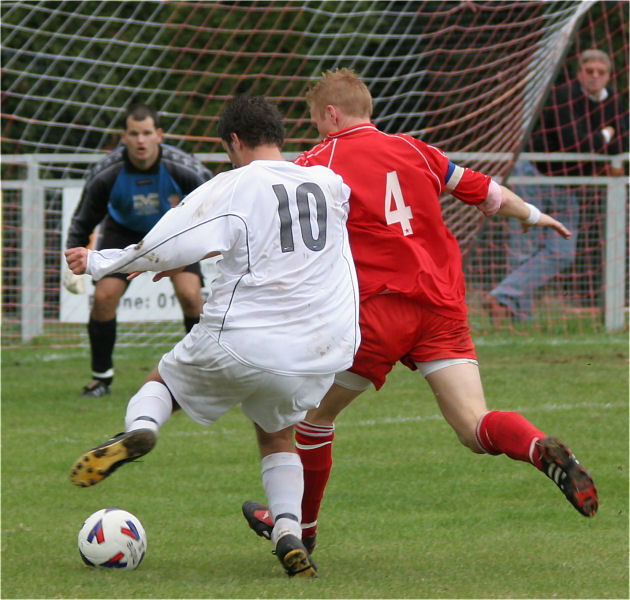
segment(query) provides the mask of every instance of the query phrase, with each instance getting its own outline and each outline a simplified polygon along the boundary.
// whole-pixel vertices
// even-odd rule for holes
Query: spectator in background
[[[627,113],[624,109],[621,96],[608,87],[612,67],[609,55],[599,50],[587,50],[579,57],[577,79],[553,89],[550,99],[542,111],[538,128],[531,141],[531,149],[536,152],[550,152],[619,154],[627,149]],[[508,259],[509,273],[490,293],[484,296],[483,302],[496,324],[508,316],[517,321],[526,321],[530,319],[535,292],[548,281],[571,266],[575,259],[578,236],[566,239],[551,233],[543,228],[533,228],[524,234],[517,219],[509,219]],[[598,203],[574,187],[555,185],[528,185],[514,188],[516,193],[566,225],[569,230],[578,231],[581,210],[585,212],[588,204]],[[520,176],[555,175],[623,175],[622,169],[599,168],[595,162],[536,162],[519,161],[511,174]],[[597,253],[598,261],[588,270],[600,273],[584,298],[591,306],[601,290],[601,254]],[[597,247],[602,244],[599,238],[593,245]],[[578,265],[581,272],[585,270],[585,265]],[[583,222],[581,228],[586,229],[587,223]]]
[[[93,167],[88,175],[81,199],[71,222],[66,247],[87,246],[94,228],[101,223],[95,245],[96,249],[122,248],[140,241],[143,237],[171,207],[179,203],[183,197],[212,177],[211,173],[195,158],[174,147],[162,144],[163,132],[159,125],[157,111],[143,104],[134,104],[125,113],[125,128],[121,134],[122,145]],[[109,393],[114,374],[113,355],[117,329],[116,314],[119,302],[129,284],[125,274],[111,273],[95,283],[94,299],[88,324],[88,330],[91,352],[92,379],[83,389],[83,396],[99,397]],[[188,333],[199,320],[203,305],[201,290],[203,284],[200,265],[195,263],[170,278],[184,315],[185,328]],[[71,280],[63,279],[70,292],[75,292]]]

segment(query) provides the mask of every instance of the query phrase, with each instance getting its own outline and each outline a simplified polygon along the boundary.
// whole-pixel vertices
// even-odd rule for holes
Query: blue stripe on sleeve
[[[449,160],[448,167],[448,169],[446,173],[444,183],[447,184],[452,174],[456,167],[455,163]]]

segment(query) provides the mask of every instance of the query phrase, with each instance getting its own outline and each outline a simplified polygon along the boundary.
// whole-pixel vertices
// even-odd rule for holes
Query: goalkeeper
[[[73,216],[66,244],[67,248],[87,246],[94,228],[99,225],[95,249],[123,248],[140,240],[168,209],[180,202],[181,198],[212,177],[211,173],[196,159],[180,150],[162,143],[163,135],[155,109],[142,104],[134,104],[126,111],[121,146],[92,168],[87,177],[80,202]],[[99,397],[110,393],[110,386],[114,377],[113,358],[117,327],[116,314],[119,302],[129,285],[125,274],[111,273],[95,283],[94,298],[87,327],[90,342],[92,379],[83,389],[83,396]],[[196,263],[170,278],[183,312],[185,328],[188,332],[199,319],[203,303],[201,289],[203,284],[200,265]],[[70,291],[76,292],[76,282],[69,273],[63,282]]]
[[[458,242],[443,222],[439,197],[444,191],[490,215],[496,214],[520,219],[524,227],[546,227],[567,239],[571,234],[560,222],[541,212],[487,176],[452,163],[440,150],[404,134],[387,135],[371,124],[372,98],[366,86],[351,69],[328,70],[306,95],[312,121],[324,141],[298,158],[296,163],[309,166],[323,164],[340,174],[351,189],[348,229],[360,286],[360,323],[362,342],[352,367],[336,376],[335,383],[317,408],[310,411],[296,429],[297,447],[304,466],[303,541],[311,551],[315,546],[319,507],[331,468],[334,421],[338,414],[372,384],[378,389],[384,384],[387,374],[398,361],[422,374],[434,393],[441,412],[462,443],[475,453],[502,454],[531,464],[551,478],[581,515],[594,516],[598,505],[596,489],[591,478],[562,441],[544,434],[519,413],[487,409],[474,347],[467,321],[464,274]],[[250,500],[243,505],[243,513],[256,533],[267,537],[271,522],[264,506]]]

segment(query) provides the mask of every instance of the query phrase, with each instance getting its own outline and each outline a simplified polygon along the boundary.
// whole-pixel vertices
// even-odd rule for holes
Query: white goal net
[[[567,1],[332,1],[172,2],[3,1],[0,7],[2,20],[2,65],[3,347],[34,339],[38,344],[86,345],[85,328],[67,322],[60,289],[61,252],[63,245],[64,199],[75,193],[89,164],[118,144],[123,110],[133,101],[151,104],[159,111],[167,142],[199,155],[214,172],[228,168],[216,132],[217,119],[227,98],[243,93],[263,94],[278,104],[286,119],[287,141],[284,151],[295,154],[316,142],[303,98],[309,82],[326,69],[342,66],[357,70],[374,95],[374,123],[385,131],[411,133],[457,157],[466,165],[505,179],[525,142],[554,79],[563,72],[565,59],[593,44],[601,45],[627,73],[627,42],[618,43],[620,34],[627,40],[627,16],[622,3]],[[445,217],[467,255],[483,224],[478,212],[444,199]],[[120,328],[119,344],[169,343],[183,332],[179,318],[170,327],[133,321]],[[491,271],[488,261],[505,259],[484,254],[485,268],[469,277],[471,285]],[[605,31],[604,39],[588,39],[588,29]],[[627,90],[627,75],[616,86]]]

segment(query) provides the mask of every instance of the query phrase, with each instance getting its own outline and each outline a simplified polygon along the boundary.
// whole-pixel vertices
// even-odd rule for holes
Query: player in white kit
[[[350,191],[339,176],[324,167],[301,167],[284,160],[281,153],[284,133],[278,110],[259,95],[232,98],[219,120],[218,132],[235,169],[221,174],[199,187],[166,214],[138,244],[126,248],[95,251],[73,247],[64,254],[74,274],[89,273],[96,280],[111,272],[128,272],[132,278],[141,271],[157,271],[156,280],[203,258],[220,254],[218,273],[198,324],[164,357],[126,407],[125,432],[82,455],[72,468],[71,481],[80,487],[95,485],[121,465],[149,452],[155,444],[158,430],[179,406],[199,424],[210,425],[236,404],[255,424],[262,462],[262,480],[275,524],[272,537],[277,555],[289,575],[316,576],[317,570],[301,541],[302,466],[293,443],[293,426],[305,417],[306,411],[316,407],[334,380],[334,374],[350,367],[360,342],[358,323],[358,287],[345,225]]]

